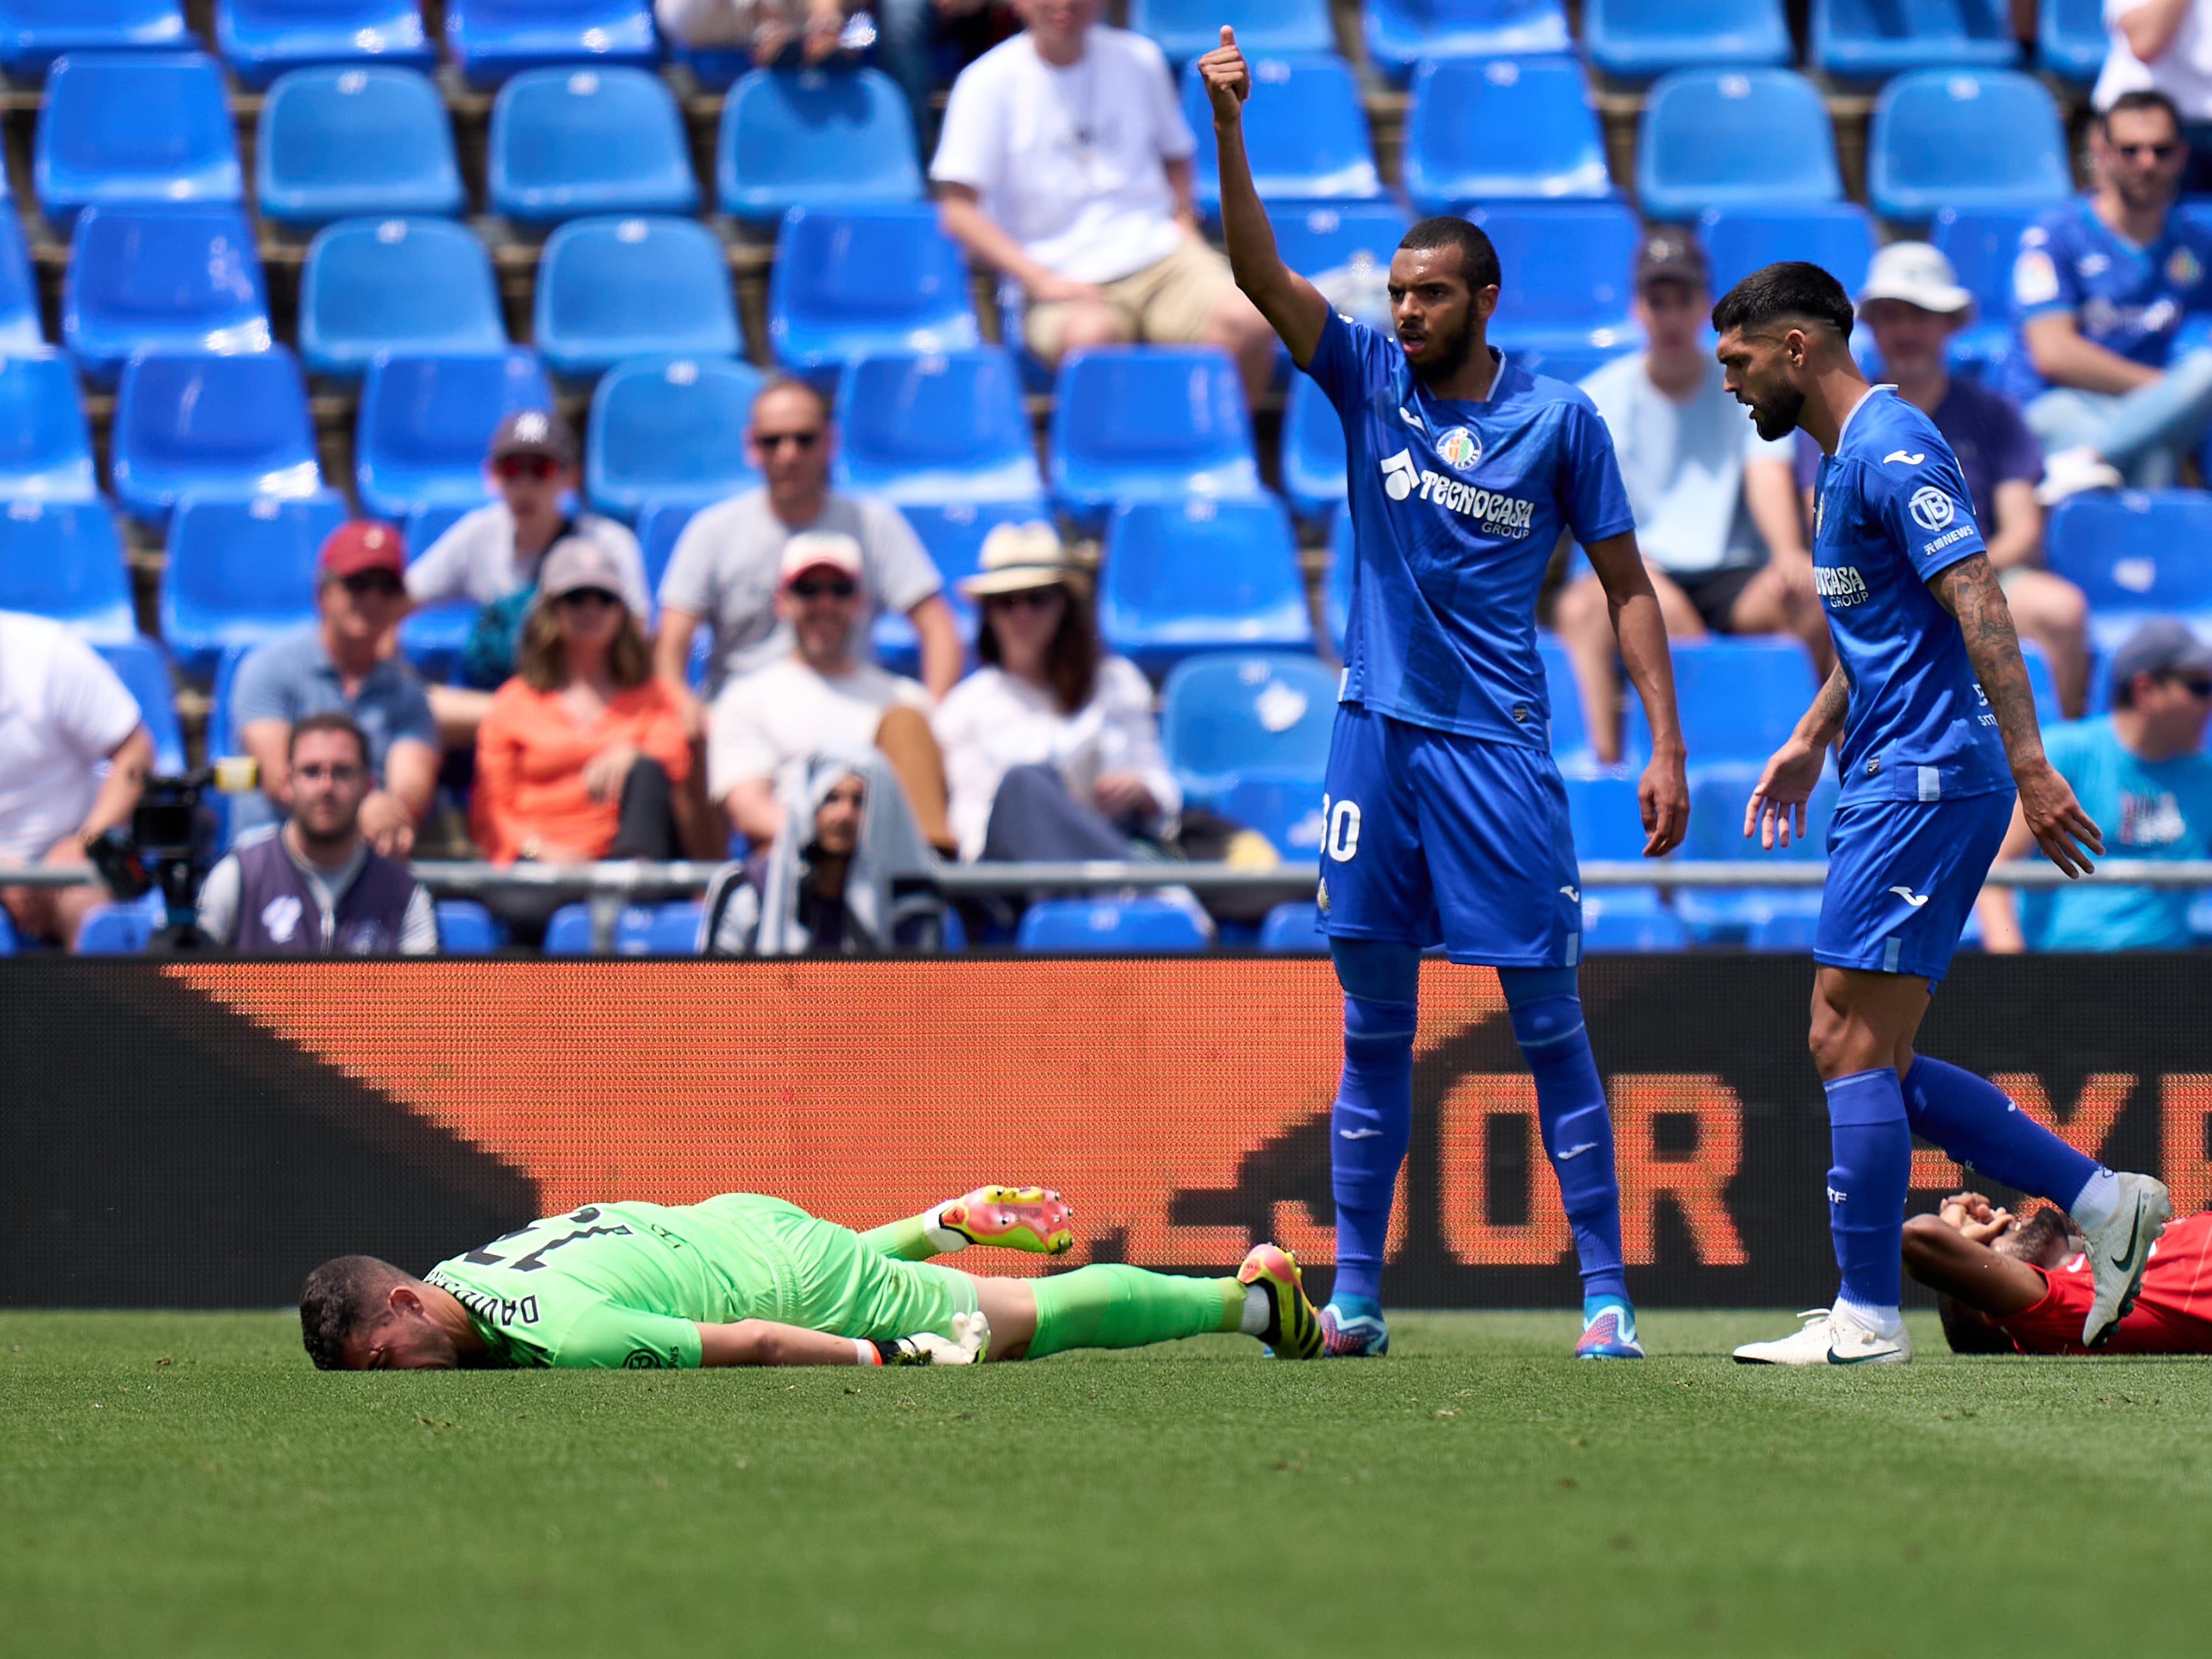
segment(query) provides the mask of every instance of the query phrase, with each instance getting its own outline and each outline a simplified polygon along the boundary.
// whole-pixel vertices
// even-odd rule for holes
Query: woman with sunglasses
[[[581,862],[610,858],[672,859],[690,849],[714,854],[696,798],[691,755],[677,696],[651,671],[650,655],[636,618],[622,598],[620,570],[606,549],[592,540],[573,536],[556,544],[544,560],[535,602],[524,625],[516,675],[494,694],[479,732],[471,828],[486,856],[495,861]]]
[[[1086,579],[1068,560],[1052,526],[1034,523],[994,528],[981,550],[978,574],[961,582],[962,592],[983,607],[976,647],[983,666],[952,690],[933,721],[946,763],[951,823],[963,860],[1123,859],[1133,836],[1158,837],[1181,808],[1181,794],[1160,750],[1148,681],[1127,659],[1101,654]]]

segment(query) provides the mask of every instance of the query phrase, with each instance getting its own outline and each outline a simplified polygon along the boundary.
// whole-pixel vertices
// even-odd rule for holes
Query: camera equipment
[[[130,902],[158,888],[166,903],[166,922],[149,940],[149,953],[209,949],[211,943],[197,927],[198,858],[202,818],[200,806],[212,774],[204,769],[183,775],[149,779],[126,829],[117,825],[93,841],[87,850],[101,878],[118,899]]]

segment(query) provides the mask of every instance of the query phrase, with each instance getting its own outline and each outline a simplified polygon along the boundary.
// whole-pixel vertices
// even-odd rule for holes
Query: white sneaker
[[[2094,1297],[2083,1326],[2082,1343],[2094,1347],[2104,1340],[2133,1305],[2152,1245],[2173,1212],[2167,1188],[2156,1179],[2139,1173],[2119,1173],[2118,1200],[2112,1217],[2102,1228],[2086,1235],[2086,1249],[2094,1275]]]
[[[1799,1316],[1806,1322],[1796,1334],[1777,1340],[1742,1345],[1733,1352],[1736,1363],[1753,1364],[1802,1365],[1902,1364],[1911,1358],[1911,1343],[1901,1323],[1895,1335],[1884,1335],[1867,1329],[1840,1312],[1824,1309],[1808,1311]]]
[[[2059,451],[2045,457],[2045,472],[2035,492],[2039,505],[2052,506],[2075,494],[2091,490],[2119,489],[2124,482],[2123,476],[2094,449],[2084,446]]]

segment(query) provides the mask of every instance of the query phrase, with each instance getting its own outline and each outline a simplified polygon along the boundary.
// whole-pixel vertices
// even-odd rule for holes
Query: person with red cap
[[[374,520],[355,520],[335,529],[321,547],[317,568],[318,621],[258,647],[241,661],[231,691],[231,714],[240,744],[258,763],[260,791],[234,798],[231,819],[233,836],[283,821],[289,799],[288,750],[293,726],[309,714],[334,711],[351,715],[367,739],[370,769],[378,782],[360,805],[359,832],[379,854],[404,858],[433,800],[440,761],[439,729],[422,682],[403,657],[384,654],[386,641],[407,608],[403,538],[397,527]]]

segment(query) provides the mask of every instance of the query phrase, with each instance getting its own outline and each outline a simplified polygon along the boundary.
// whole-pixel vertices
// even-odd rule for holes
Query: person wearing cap
[[[793,641],[786,655],[728,684],[712,703],[708,747],[708,792],[734,829],[758,848],[770,845],[783,829],[786,813],[777,791],[787,772],[826,750],[874,747],[883,752],[903,787],[923,837],[934,848],[948,849],[943,760],[927,722],[932,701],[923,686],[862,659],[855,653],[856,623],[866,607],[865,566],[853,537],[818,531],[793,536],[783,545],[775,610]]]
[[[1897,242],[1877,252],[1857,301],[1857,314],[1871,336],[1887,380],[1895,383],[1899,394],[1927,414],[1954,452],[2020,635],[2039,645],[2051,665],[2062,709],[2069,719],[2083,713],[2088,672],[2086,598],[2075,584],[2039,568],[2044,516],[2034,493],[2045,465],[2040,447],[2014,400],[2001,391],[1948,372],[1946,355],[1948,338],[1971,319],[1974,301],[1943,253],[1925,242]],[[1820,458],[1819,446],[1801,432],[1796,439],[1796,479],[1808,519]]]
[[[977,647],[982,665],[945,697],[932,724],[945,759],[951,823],[963,860],[1119,859],[1128,856],[1131,833],[1157,835],[1181,807],[1180,790],[1161,750],[1148,681],[1129,659],[1101,652],[1087,580],[1069,560],[1053,526],[1036,522],[997,526],[982,544],[977,574],[961,582],[962,592],[982,607]]]
[[[2178,618],[2157,618],[2143,623],[2113,654],[2110,714],[2045,730],[2047,757],[2106,833],[2107,856],[2124,860],[2194,860],[2212,856],[2212,758],[2203,752],[2208,716],[2212,716],[2212,647]],[[1978,904],[1986,951],[2013,953],[2029,947],[2050,951],[2186,950],[2195,943],[2187,916],[2197,890],[2080,884],[2019,897],[2007,888],[1985,887]],[[2037,849],[2016,806],[2011,827],[1998,859],[2030,858]]]
[[[2043,443],[2047,461],[2040,496],[2046,506],[2081,490],[2119,487],[2160,488],[2174,483],[2180,459],[2212,423],[2212,349],[2207,349],[2202,316],[2212,307],[2212,228],[2173,211],[2191,151],[2174,105],[2162,92],[2140,88],[2119,94],[2092,118],[2087,136],[2094,191],[2045,214],[2022,233],[2011,279],[2023,360],[2014,368],[2028,424]]]
[[[641,624],[623,594],[623,565],[603,543],[574,534],[556,544],[542,561],[535,599],[524,624],[515,675],[494,693],[478,730],[471,829],[487,859],[571,864],[610,858],[661,860],[718,852],[692,789],[692,753],[680,697],[655,676]]]
[[[387,641],[407,607],[403,538],[395,526],[358,519],[340,526],[322,544],[317,567],[317,622],[254,648],[240,664],[232,688],[231,717],[240,746],[257,763],[260,791],[232,798],[231,828],[234,836],[283,821],[289,802],[289,750],[292,726],[309,714],[336,711],[349,714],[367,738],[369,769],[376,782],[360,805],[360,832],[375,850],[391,858],[404,858],[433,801],[440,759],[439,727],[422,681],[402,656],[385,654]]]
[[[696,629],[703,623],[712,630],[703,695],[710,703],[731,681],[787,656],[793,644],[789,624],[780,621],[775,601],[784,549],[796,535],[829,533],[848,538],[857,551],[865,596],[851,649],[860,660],[873,661],[872,624],[882,609],[908,617],[916,632],[921,680],[935,697],[949,690],[963,669],[964,649],[938,571],[903,516],[890,504],[833,491],[829,485],[836,434],[823,393],[799,380],[778,377],[756,394],[744,437],[747,458],[762,476],[763,485],[700,511],[687,525],[674,548],[659,586],[661,623],[656,647],[657,671],[673,685],[688,689],[688,664]]]
[[[617,562],[621,597],[636,617],[650,617],[650,594],[641,551],[633,532],[613,520],[571,510],[580,481],[576,440],[557,413],[529,409],[507,415],[496,428],[487,452],[484,478],[495,499],[464,515],[417,556],[405,572],[408,596],[416,607],[461,599],[493,607],[533,586],[541,559],[556,542],[573,533],[603,544]],[[465,747],[489,702],[489,691],[465,685],[434,687],[431,698],[450,744]]]
[[[1789,634],[1802,641],[1823,677],[1833,661],[1790,480],[1789,443],[1762,441],[1724,389],[1722,373],[1705,342],[1711,300],[1706,261],[1693,239],[1679,227],[1656,227],[1647,235],[1636,261],[1633,311],[1649,341],[1647,349],[1607,363],[1580,382],[1609,429],[1644,557],[1670,640],[1698,639],[1707,634]],[[1596,575],[1585,574],[1561,590],[1553,624],[1573,664],[1595,752],[1607,763],[1620,758],[1620,689],[1608,598]]]

